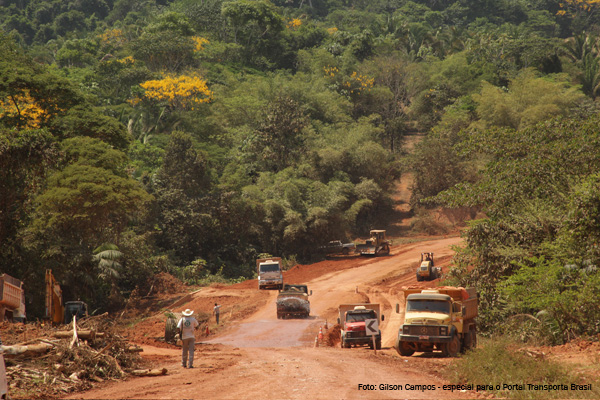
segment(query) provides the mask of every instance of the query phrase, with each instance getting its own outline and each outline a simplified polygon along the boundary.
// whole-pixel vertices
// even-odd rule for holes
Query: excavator
[[[59,284],[53,275],[51,270],[47,268],[45,277],[46,287],[45,314],[45,318],[49,320],[54,324],[67,324],[71,322],[75,314],[78,319],[88,315],[88,307],[86,303],[81,301],[70,301],[63,304],[62,290]]]

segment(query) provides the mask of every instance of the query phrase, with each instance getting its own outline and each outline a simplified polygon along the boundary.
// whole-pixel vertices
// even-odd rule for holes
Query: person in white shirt
[[[182,347],[182,366],[185,368],[193,368],[194,353],[195,347],[195,337],[194,330],[198,328],[199,324],[193,316],[194,310],[187,309],[182,312],[183,317],[179,321],[177,325],[177,330],[181,333]]]
[[[215,316],[217,325],[219,324],[220,308],[221,306],[216,303],[213,309],[213,313]]]

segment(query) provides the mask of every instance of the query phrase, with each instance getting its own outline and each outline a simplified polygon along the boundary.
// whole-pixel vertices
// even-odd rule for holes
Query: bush
[[[530,355],[519,345],[502,336],[497,338],[480,340],[480,347],[467,353],[465,356],[454,361],[444,370],[444,374],[451,383],[456,384],[493,385],[494,389],[491,393],[501,398],[516,399],[582,398],[598,398],[600,391],[598,387],[598,382],[586,379],[571,372],[559,364],[548,360],[535,358]],[[565,385],[570,389],[572,383],[579,384],[592,384],[592,391],[550,390],[533,390],[526,385]],[[501,389],[504,384],[519,384],[524,385],[523,390],[513,390]],[[501,390],[495,390],[498,384]]]

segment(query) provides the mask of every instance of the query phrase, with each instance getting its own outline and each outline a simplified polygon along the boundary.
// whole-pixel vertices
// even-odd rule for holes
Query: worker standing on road
[[[221,306],[216,303],[213,309],[213,315],[215,315],[217,326],[219,323],[220,308]]]
[[[193,368],[194,353],[195,347],[195,337],[194,330],[198,328],[199,324],[193,316],[194,310],[187,309],[182,312],[183,317],[178,321],[177,328],[178,333],[181,333],[182,347],[182,366],[185,368]]]

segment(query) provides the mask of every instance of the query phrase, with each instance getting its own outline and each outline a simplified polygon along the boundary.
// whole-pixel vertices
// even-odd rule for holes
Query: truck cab
[[[269,259],[257,259],[258,288],[261,290],[264,289],[272,289],[281,290],[283,287],[283,278],[281,264],[281,257],[273,257]]]
[[[307,285],[301,284],[284,284],[283,289],[279,293],[276,301],[277,315],[277,319],[285,319],[291,317],[295,317],[308,318],[310,314],[310,302],[308,298],[312,294],[312,290],[309,292]]]
[[[398,333],[397,350],[401,356],[411,356],[416,351],[430,352],[439,349],[445,356],[456,356],[460,350],[475,347],[476,341],[476,333],[477,299],[474,289],[454,288],[445,288],[443,289],[411,289],[405,290],[405,320]]]
[[[384,316],[379,313],[380,308],[378,304],[363,304],[359,305],[340,305],[338,322],[341,326],[341,348],[349,348],[353,345],[369,345],[370,348],[373,348],[372,336],[367,335],[365,321],[371,319],[376,319],[379,321],[384,321]],[[375,337],[375,343],[376,349],[381,349],[381,331],[379,330]]]
[[[72,322],[74,316],[76,316],[77,321],[81,320],[80,319],[88,316],[88,307],[86,303],[82,301],[70,301],[65,303],[64,312],[64,323],[68,324]]]

